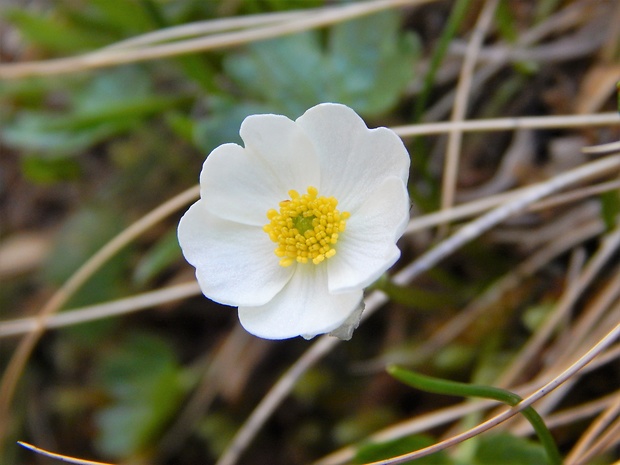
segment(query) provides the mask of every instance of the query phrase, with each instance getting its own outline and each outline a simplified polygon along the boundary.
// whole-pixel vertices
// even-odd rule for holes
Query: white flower
[[[348,338],[361,317],[363,290],[398,260],[401,251],[395,246],[409,219],[409,201],[406,187],[410,158],[401,140],[388,128],[368,129],[362,119],[350,108],[337,104],[325,103],[313,107],[295,121],[279,115],[253,115],[246,118],[239,129],[245,148],[232,143],[219,146],[206,159],[200,176],[201,199],[191,206],[180,221],[177,234],[185,257],[196,269],[197,279],[205,296],[219,303],[238,307],[240,322],[249,333],[268,339],[283,339],[301,335],[307,338],[332,331],[340,337]]]

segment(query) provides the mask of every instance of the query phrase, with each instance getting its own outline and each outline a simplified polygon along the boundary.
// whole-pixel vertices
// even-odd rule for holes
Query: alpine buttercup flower
[[[205,296],[219,303],[238,307],[240,322],[249,333],[268,339],[283,339],[301,335],[307,338],[330,332],[347,339],[358,324],[362,309],[363,289],[372,283],[398,259],[400,252],[396,245],[409,219],[409,201],[406,186],[409,168],[409,156],[401,140],[388,128],[368,129],[362,119],[345,105],[326,103],[313,107],[295,121],[279,115],[268,114],[248,116],[242,123],[239,133],[245,145],[225,144],[218,147],[207,157],[200,176],[201,198],[185,213],[178,227],[179,240],[185,259],[196,268],[197,279]]]

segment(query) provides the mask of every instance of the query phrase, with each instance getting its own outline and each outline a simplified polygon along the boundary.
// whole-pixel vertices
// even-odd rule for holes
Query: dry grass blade
[[[199,194],[199,186],[194,186],[161,205],[116,236],[75,272],[71,277],[51,298],[37,316],[37,326],[21,340],[4,373],[0,385],[0,416],[4,421],[0,422],[0,445],[5,437],[11,403],[20,376],[34,347],[46,329],[45,320],[58,311],[85,281],[110,258],[132,240],[158,222],[197,198]]]
[[[466,330],[475,320],[490,310],[506,294],[520,285],[524,279],[535,274],[555,258],[588,239],[603,232],[605,226],[601,223],[589,225],[566,235],[529,257],[509,274],[501,278],[490,286],[485,292],[468,305],[453,318],[440,327],[416,352],[416,358],[424,359],[435,353]]]
[[[587,127],[620,125],[620,115],[616,112],[594,114],[580,115],[525,117],[497,118],[485,120],[471,120],[456,122],[442,122],[400,126],[391,128],[399,135],[404,138],[422,135],[427,135],[447,133],[454,129],[465,132],[490,131],[500,131],[522,129],[535,129],[556,128]]]
[[[192,395],[178,415],[174,423],[163,436],[158,444],[159,456],[163,458],[172,456],[183,444],[184,439],[191,434],[192,430],[204,415],[218,395],[225,397],[233,397],[241,395],[243,388],[251,373],[251,368],[271,346],[270,342],[254,338],[245,331],[241,326],[237,326],[227,335],[214,353],[209,353],[203,363],[204,369],[202,379]]]
[[[59,315],[52,315],[43,323],[47,329],[59,328],[125,314],[200,294],[200,290],[196,282],[192,282],[169,287],[119,300],[66,311]],[[445,221],[456,221],[488,209],[518,195],[521,189],[478,201],[474,201],[439,213],[430,214],[412,219],[407,229],[407,234],[438,225]],[[610,181],[555,196],[543,201],[532,204],[527,211],[535,211],[556,206],[620,188],[620,181]],[[550,251],[543,251],[543,257],[558,255],[571,246],[581,242],[586,238],[601,232],[603,225],[599,224],[581,230],[554,243]],[[0,321],[0,338],[24,334],[34,330],[41,324],[40,317],[29,317],[7,321]],[[467,310],[460,314],[459,320],[468,321],[473,317]],[[540,263],[539,259],[532,257],[533,262]],[[518,273],[518,275],[528,274],[528,272]],[[434,345],[431,338],[429,344]]]
[[[620,418],[618,418],[597,440],[587,451],[573,463],[569,465],[587,465],[593,458],[618,444],[620,441]]]
[[[620,155],[595,161],[560,175],[546,182],[527,188],[521,195],[466,225],[393,276],[393,282],[402,285],[407,284],[464,245],[499,223],[525,209],[533,203],[573,184],[601,176],[620,169]],[[234,465],[267,419],[292,388],[302,374],[331,350],[340,341],[323,336],[288,370],[265,396],[238,432],[230,445],[218,461],[216,465]],[[366,299],[365,319],[386,301],[386,296],[376,291]]]
[[[341,340],[327,336],[323,336],[309,348],[280,378],[263,398],[235,435],[231,443],[215,464],[218,465],[232,465],[237,461],[267,420],[283,400],[290,392],[295,384],[306,371],[334,348]]]
[[[577,443],[566,457],[566,465],[577,463],[584,455],[585,451],[595,443],[597,439],[601,437],[605,430],[620,413],[620,392],[617,392],[614,396],[614,402],[608,406],[606,410],[602,413],[590,427],[582,436]]]
[[[480,49],[485,36],[489,28],[498,3],[498,0],[487,0],[474,27],[474,31],[468,45],[457,87],[455,101],[450,121],[455,122],[464,120],[466,115],[469,95],[472,83],[472,78]],[[441,204],[441,210],[445,210],[453,205],[455,197],[459,160],[462,138],[462,131],[455,125],[449,133],[445,159],[445,166],[443,173]]]
[[[309,12],[301,10],[288,12],[250,15],[239,17],[233,17],[199,22],[161,29],[122,41],[103,48],[99,51],[104,52],[112,50],[133,49],[189,37],[204,36],[218,32],[230,31],[237,29],[243,29],[255,26],[261,26],[301,17],[312,13],[312,9]]]
[[[439,225],[446,222],[453,222],[474,216],[499,205],[522,194],[529,187],[525,187],[462,204],[447,210],[425,215],[412,219],[406,229],[405,234],[411,234],[415,232]],[[578,188],[572,191],[550,197],[532,204],[528,209],[530,212],[542,210],[581,200],[585,198],[620,188],[620,181],[610,181],[582,188]]]
[[[524,189],[519,196],[461,228],[452,236],[427,252],[415,261],[399,272],[395,279],[398,284],[405,284],[421,273],[429,269],[442,259],[452,253],[465,242],[479,236],[490,228],[517,213],[522,211],[535,202],[556,192],[565,189],[574,184],[615,172],[620,166],[620,156],[614,156],[586,164],[573,170],[563,173],[545,182]]]
[[[424,432],[455,421],[461,419],[474,412],[480,412],[497,405],[497,401],[485,400],[472,400],[455,405],[434,410],[390,426],[369,436],[366,440],[371,443],[381,443]],[[576,406],[549,416],[544,419],[549,428],[570,424],[576,421],[595,415],[611,405],[616,399],[615,394]],[[588,373],[620,358],[620,344],[616,344],[601,354],[589,364],[582,369],[575,377]],[[341,465],[349,462],[353,459],[357,448],[353,446],[348,446],[332,453],[316,461],[312,465]],[[539,381],[535,380],[524,385],[511,388],[512,391],[521,395],[530,392],[540,385]],[[531,433],[531,426],[528,422],[522,427],[518,427],[513,430],[514,434],[524,436]]]
[[[613,329],[584,355],[566,370],[530,395],[525,398],[516,406],[463,433],[457,435],[449,439],[434,445],[415,452],[406,454],[390,459],[373,462],[372,465],[393,465],[405,463],[412,460],[429,455],[453,446],[477,435],[494,427],[516,415],[522,410],[542,398],[572,377],[614,342],[620,335],[620,323]]]
[[[620,304],[617,300],[619,290],[612,280],[598,292],[597,296],[587,305],[582,314],[573,322],[569,328],[565,328],[563,332],[545,352],[541,353],[542,367],[538,378],[542,378],[546,374],[558,372],[562,367],[567,365],[572,357],[582,348],[590,347],[595,341],[620,319]],[[577,379],[567,381],[563,387],[547,397],[537,405],[537,411],[543,415],[550,411],[569,394],[570,389],[576,384]],[[611,270],[612,275],[617,274],[619,267]]]
[[[528,363],[530,363],[557,326],[560,321],[564,319],[576,301],[582,294],[585,288],[590,285],[592,281],[620,246],[620,227],[606,236],[599,249],[584,270],[577,283],[567,288],[554,311],[545,322],[543,327],[539,329],[518,355],[516,361],[512,363],[500,379],[499,384],[505,386],[512,384],[525,369]]]
[[[78,465],[113,465],[108,463],[102,462],[92,461],[71,457],[64,455],[50,452],[32,445],[25,442],[19,441],[18,443],[23,447],[43,456],[63,462]]]
[[[21,79],[25,77],[70,73],[125,64],[172,57],[187,54],[231,47],[255,41],[278,37],[328,25],[397,7],[418,5],[431,2],[435,0],[376,0],[368,2],[350,4],[336,7],[327,7],[315,10],[313,15],[308,15],[285,22],[238,31],[222,33],[200,38],[184,40],[172,43],[127,49],[110,49],[106,51],[98,51],[80,56],[39,62],[8,64],[0,65],[0,79]]]
[[[0,338],[20,335],[34,331],[42,325],[47,329],[59,328],[126,314],[166,303],[188,298],[197,295],[201,292],[197,282],[193,281],[187,283],[176,285],[137,295],[127,298],[77,309],[68,310],[60,314],[50,316],[42,322],[40,316],[0,322]]]
[[[169,2],[121,0],[136,8],[128,21],[106,3],[32,2],[17,8],[0,40],[9,39],[0,68],[1,95],[8,95],[8,162],[0,157],[0,209],[8,205],[12,214],[7,231],[23,243],[0,248],[12,252],[8,267],[0,267],[0,302],[16,306],[18,319],[0,321],[0,340],[9,344],[11,358],[0,380],[0,447],[11,442],[0,461],[55,460],[82,465],[111,465],[72,457],[82,455],[124,462],[192,464],[217,460],[217,464],[310,462],[329,444],[352,444],[317,461],[314,465],[339,465],[355,459],[361,443],[384,442],[430,432],[438,445],[374,464],[402,463],[447,448],[495,427],[516,438],[531,435],[531,427],[516,413],[533,403],[563,445],[574,444],[566,465],[618,459],[620,392],[609,380],[620,357],[620,304],[618,287],[620,146],[617,142],[581,147],[617,139],[620,129],[616,92],[620,5],[612,0],[525,2],[516,11],[497,0],[474,1],[455,29],[444,27],[455,3],[430,0],[370,0],[363,2],[319,2],[295,11],[281,2]],[[349,344],[319,367],[312,368],[340,345],[336,338],[271,342],[249,336],[230,312],[213,310],[218,303],[197,299],[173,305],[179,312],[145,312],[125,319],[120,316],[199,295],[199,284],[175,279],[184,276],[172,225],[153,225],[198,197],[197,187],[162,205],[92,255],[101,242],[80,226],[72,233],[89,244],[57,277],[45,261],[45,251],[22,239],[33,230],[53,246],[52,234],[104,195],[112,213],[127,219],[153,203],[152,189],[169,180],[166,192],[174,193],[195,179],[201,156],[239,127],[231,116],[268,111],[297,117],[312,101],[341,101],[354,108],[372,126],[389,125],[402,138],[415,137],[409,192],[419,211],[442,210],[412,218],[401,241],[402,255],[384,290],[367,292],[363,326]],[[127,100],[127,129],[102,136],[67,162],[40,160],[26,148],[42,134],[41,150],[54,150],[45,128],[28,127],[30,112],[56,129],[78,112],[83,99],[96,114],[90,88],[122,94],[126,77],[115,78],[129,69],[144,73],[145,99]],[[382,368],[394,359],[443,376],[507,387],[527,399],[513,409],[491,400],[467,401],[446,407],[445,400],[399,390]],[[108,367],[133,362],[157,374],[148,362],[162,362],[165,379],[134,379],[137,369],[108,373]],[[461,462],[481,452],[479,441],[450,452]],[[91,125],[90,113],[61,135],[81,137]],[[22,444],[42,458],[18,447],[8,437],[23,439],[70,456]],[[179,106],[151,110],[162,100],[183,93]],[[96,304],[62,311],[70,296]],[[134,340],[150,339],[155,349],[136,354]],[[33,186],[38,170],[56,180],[47,185]],[[135,201],[125,206],[124,192],[135,187]],[[108,259],[141,234],[117,261]],[[352,19],[390,10],[394,12],[365,18],[362,28]],[[119,124],[114,108],[100,117]],[[300,70],[312,63],[322,79]],[[112,317],[119,319],[99,325],[77,325]],[[452,121],[410,125],[414,105],[416,121]],[[45,331],[72,326],[76,329],[46,335]],[[308,48],[292,46],[309,37]],[[128,447],[113,449],[118,438]],[[115,396],[127,386],[132,393]]]

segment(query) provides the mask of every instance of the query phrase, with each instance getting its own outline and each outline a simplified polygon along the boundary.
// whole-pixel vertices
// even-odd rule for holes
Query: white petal
[[[342,325],[347,319],[358,307],[362,299],[362,291],[358,290],[351,292],[334,295],[329,293],[327,287],[327,272],[325,266],[304,265],[297,267],[293,276],[284,288],[271,301],[264,305],[251,307],[245,306],[239,306],[239,317],[241,323],[247,331],[257,336],[268,339],[284,339],[302,335],[307,338],[332,331]]]
[[[286,198],[288,192],[274,181],[271,167],[260,158],[243,148],[235,144],[225,144],[216,148],[206,159],[200,176],[201,196],[205,206],[211,213],[226,219],[250,225],[261,226],[268,223],[266,214],[269,209],[277,208],[280,201]]]
[[[401,253],[395,244],[402,234],[409,220],[409,201],[406,188],[400,178],[392,177],[385,180],[347,221],[346,229],[340,236],[336,245],[337,251],[336,255],[327,261],[329,276],[329,288],[331,292],[348,292],[366,287],[371,284],[396,262]]]
[[[327,103],[318,105],[310,109],[295,121],[305,130],[313,143],[321,164],[321,195],[333,196],[339,201],[339,209],[353,213],[365,200],[368,195],[387,177],[396,176],[406,183],[408,178],[410,161],[408,153],[401,140],[394,132],[386,128],[368,129],[362,119],[351,109],[343,105]]]
[[[261,226],[267,223],[266,212],[271,209],[277,209],[280,202],[289,198],[288,191],[294,189],[303,194],[309,186],[320,187],[320,170],[319,161],[307,136],[294,122],[283,116],[266,114],[248,116],[240,127],[240,134],[245,144],[245,148],[232,144],[225,144],[216,148],[206,159],[200,176],[201,194],[208,209],[214,214],[223,218],[246,224]]]
[[[185,259],[196,268],[196,275],[202,291],[207,297],[217,302],[228,305],[261,305],[271,300],[287,283],[294,271],[294,265],[286,268],[280,266],[278,257],[274,253],[275,245],[261,228],[228,221],[211,214],[206,208],[203,201],[199,199],[182,217],[178,227],[178,237]]]
[[[253,156],[259,157],[270,168],[270,180],[265,180],[272,183],[286,195],[289,190],[294,189],[304,194],[309,186],[313,186],[320,190],[320,163],[313,145],[303,130],[294,122],[284,116],[269,114],[265,115],[250,115],[243,122],[240,129],[240,134],[247,150],[251,151]],[[278,204],[270,207],[275,209]]]
[[[365,306],[363,300],[351,315],[344,321],[342,325],[330,332],[329,335],[336,337],[342,340],[347,341],[351,339],[352,335],[355,330],[359,326]]]

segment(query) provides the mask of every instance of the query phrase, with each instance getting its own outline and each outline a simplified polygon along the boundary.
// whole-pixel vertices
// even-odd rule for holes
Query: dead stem
[[[468,45],[457,86],[456,95],[450,122],[456,122],[463,121],[467,113],[467,109],[472,82],[472,78],[481,46],[489,28],[498,3],[498,0],[487,0],[484,5],[476,23],[473,33]],[[457,181],[457,177],[459,162],[459,154],[461,150],[462,132],[457,126],[453,126],[449,134],[443,173],[441,204],[441,211],[451,207],[454,203]],[[440,236],[445,234],[445,228],[440,228]]]
[[[0,434],[0,444],[3,442],[9,422],[10,407],[17,384],[29,357],[36,344],[46,329],[45,321],[52,315],[59,311],[68,300],[84,283],[91,276],[108,260],[127,244],[155,224],[197,198],[199,194],[199,186],[194,186],[161,205],[127,228],[109,242],[77,270],[62,287],[58,290],[41,310],[37,316],[36,327],[29,332],[20,342],[11,358],[0,383]]]
[[[251,42],[282,36],[329,25],[388,9],[399,7],[420,5],[436,0],[375,0],[367,2],[312,10],[314,14],[297,17],[285,22],[279,22],[273,25],[260,26],[239,31],[227,32],[199,38],[137,48],[110,48],[104,51],[98,51],[75,57],[56,59],[39,62],[30,62],[0,65],[0,79],[21,79],[32,76],[48,76],[58,74],[73,73],[100,68],[172,57],[188,54],[232,47]]]

